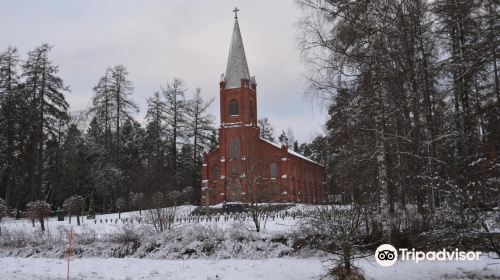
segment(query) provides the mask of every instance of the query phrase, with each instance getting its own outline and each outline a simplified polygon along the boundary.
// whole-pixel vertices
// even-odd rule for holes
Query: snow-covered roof
[[[231,88],[239,88],[241,85],[241,79],[245,79],[250,80],[250,76],[248,66],[244,49],[237,17],[235,20],[231,42],[231,43],[224,80],[226,89]]]
[[[325,166],[321,164],[308,158],[305,156],[292,150],[288,149],[288,153],[295,156],[308,161],[317,165],[324,167]],[[281,145],[278,144],[263,138],[259,138],[262,140],[276,147],[281,149]]]
[[[281,145],[278,144],[263,138],[259,138],[262,140],[276,147],[281,149]]]

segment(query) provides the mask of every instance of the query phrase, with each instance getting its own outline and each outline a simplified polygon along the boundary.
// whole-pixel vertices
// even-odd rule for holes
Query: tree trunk
[[[386,152],[384,130],[384,111],[383,106],[382,93],[376,77],[376,70],[372,74],[373,91],[375,110],[376,140],[376,157],[378,177],[378,181],[380,193],[380,209],[382,230],[385,237],[391,239],[391,233],[393,225],[393,212],[390,211],[388,178]]]
[[[40,108],[39,115],[40,113],[38,132],[38,157],[37,161],[38,167],[37,166],[38,172],[38,178],[36,190],[37,196],[36,194],[37,199],[41,198],[41,194],[43,185],[43,159],[44,137],[44,130],[43,132],[44,124],[44,117],[45,104],[44,104],[46,84],[46,75],[45,70],[46,72],[45,65],[42,69],[42,78],[40,94]]]
[[[44,217],[42,216],[39,217],[39,221],[40,223],[42,232],[46,231],[45,230]]]

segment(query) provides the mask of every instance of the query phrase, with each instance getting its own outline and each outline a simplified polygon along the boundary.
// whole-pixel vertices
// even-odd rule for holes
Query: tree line
[[[50,59],[51,46],[44,44],[27,53],[26,59],[21,59],[16,48],[10,47],[0,54],[0,194],[9,208],[24,210],[28,202],[44,201],[55,210],[61,207],[74,209],[75,201],[80,205],[92,205],[92,211],[106,212],[121,210],[135,201],[135,197],[150,197],[155,193],[169,193],[175,191],[183,194],[190,193],[186,198],[187,202],[196,203],[201,179],[200,169],[203,151],[217,148],[218,141],[214,127],[215,117],[207,111],[213,100],[203,100],[198,88],[190,97],[182,79],[174,79],[153,93],[147,101],[147,110],[144,125],[133,117],[138,113],[138,107],[132,98],[134,88],[125,67],[121,65],[107,68],[94,86],[90,109],[84,112],[70,112],[66,96],[71,91],[59,75],[58,67]]]
[[[419,0],[401,1],[296,0],[304,15],[299,24],[299,43],[303,59],[310,71],[308,76],[309,92],[317,99],[329,105],[326,135],[317,138],[312,150],[313,156],[326,162],[329,187],[341,202],[371,205],[381,213],[384,229],[390,230],[393,213],[398,209],[406,209],[410,205],[417,206],[419,214],[432,213],[435,208],[449,206],[453,216],[463,225],[471,221],[465,217],[475,217],[499,208],[500,194],[500,94],[498,60],[500,22],[498,2],[487,0]]]

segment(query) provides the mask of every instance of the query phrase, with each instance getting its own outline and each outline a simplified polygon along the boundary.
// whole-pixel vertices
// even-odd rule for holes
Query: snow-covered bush
[[[71,219],[72,215],[76,214],[77,218],[77,224],[79,227],[80,223],[80,213],[82,208],[84,207],[85,201],[83,197],[78,195],[73,195],[65,200],[62,205],[64,210],[69,213],[69,222],[71,225]]]
[[[329,274],[335,279],[364,279],[358,270],[353,264],[354,259],[363,257],[363,251],[367,248],[361,241],[363,217],[361,208],[356,206],[345,208],[340,208],[333,206],[319,207],[301,222],[299,235],[302,235],[304,241],[313,247],[338,256],[335,267],[330,269]]]
[[[27,207],[29,217],[34,221],[34,220],[38,219],[40,223],[42,232],[43,231],[45,231],[44,219],[50,214],[50,205],[45,201],[41,200],[37,200],[37,201],[27,203],[26,207]]]
[[[94,229],[84,225],[82,228],[80,233],[76,234],[74,234],[74,239],[76,244],[89,245],[95,243],[98,239],[96,232]]]
[[[155,231],[159,233],[168,230],[172,229],[173,225],[175,221],[176,211],[176,206],[175,202],[178,197],[178,192],[170,192],[167,196],[160,192],[158,192],[153,195],[152,201],[151,208],[147,211],[145,219],[146,222],[154,227]],[[166,205],[173,203],[173,207],[165,207]]]
[[[119,231],[109,235],[111,241],[123,244],[128,244],[132,243],[136,245],[141,243],[140,236],[137,230],[134,226],[126,224],[127,225],[123,225]]]

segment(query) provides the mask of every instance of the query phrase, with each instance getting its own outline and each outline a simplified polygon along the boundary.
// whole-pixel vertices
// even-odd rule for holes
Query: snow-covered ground
[[[56,217],[51,217],[45,220],[46,222],[45,226],[48,234],[54,234],[63,229],[67,230],[71,227],[73,227],[73,233],[78,234],[90,230],[94,231],[97,235],[99,237],[105,234],[111,234],[122,228],[123,224],[122,220],[118,220],[119,214],[117,213],[108,214],[96,215],[96,219],[87,219],[85,216],[81,217],[81,226],[77,226],[77,221],[76,216],[73,216],[70,225],[68,216],[65,217],[65,221],[58,221]],[[2,230],[11,231],[21,231],[28,234],[38,232],[40,231],[40,225],[38,221],[35,222],[35,227],[32,226],[32,222],[28,219],[21,219],[17,220],[13,218],[4,218],[1,224]],[[120,214],[121,219],[141,218],[144,219],[145,211],[143,211],[141,216],[138,211],[133,211],[131,212],[124,212]],[[179,216],[185,216],[190,214],[196,207],[194,206],[181,206],[176,208]]]
[[[252,232],[252,223],[249,217],[243,220],[230,218],[226,220],[221,215],[218,219],[200,220],[188,216],[196,208],[192,206],[181,206],[177,210],[179,220],[173,230],[158,234],[148,225],[143,222],[138,223],[137,218],[144,220],[145,212],[127,212],[121,214],[121,218],[129,221],[117,220],[118,214],[97,215],[96,221],[83,218],[81,226],[77,226],[75,216],[70,226],[67,219],[59,223],[55,217],[48,219],[47,231],[41,234],[39,222],[34,228],[28,219],[4,219],[1,224],[3,235],[0,239],[0,279],[66,279],[67,261],[65,257],[68,229],[72,227],[75,235],[73,244],[74,256],[71,260],[71,279],[198,279],[203,280],[214,279],[302,279],[319,279],[326,274],[328,264],[326,254],[306,249],[297,250],[290,241],[300,219],[290,214],[313,210],[315,206],[305,205],[296,205],[286,210],[287,216],[281,211],[263,221],[264,228],[261,233]],[[418,263],[398,261],[394,266],[387,268],[379,266],[372,256],[357,261],[356,266],[360,267],[368,279],[500,279],[500,261],[483,255],[479,261],[422,262]],[[130,243],[118,241],[112,237],[122,234],[128,228],[137,233],[140,240],[139,247],[131,249]]]
[[[100,279],[104,280],[133,279],[206,280],[227,279],[236,280],[257,279],[290,280],[320,279],[324,274],[328,263],[316,258],[299,259],[295,258],[287,258],[256,260],[240,260],[236,259],[214,260],[156,260],[127,258],[119,259],[115,258],[103,259],[86,258],[71,260],[70,279]],[[437,279],[500,279],[500,269],[498,264],[494,265],[494,260],[484,257],[474,262],[433,262],[425,261],[418,264],[407,262],[399,262],[388,268],[378,266],[372,257],[360,261],[357,263],[365,273],[366,279],[395,280],[405,279],[409,280],[424,279],[428,280]],[[42,280],[65,279],[67,275],[67,261],[63,259],[31,258],[0,258],[1,275],[0,279],[27,280],[37,279]]]
[[[96,219],[88,219],[85,217],[81,217],[81,226],[76,226],[77,222],[75,216],[73,216],[70,225],[66,215],[65,221],[57,221],[57,217],[51,217],[46,220],[46,226],[48,234],[56,233],[62,230],[67,230],[72,226],[74,234],[91,231],[96,233],[97,237],[118,232],[123,226],[124,222],[118,219],[118,213],[96,215]],[[20,231],[29,234],[41,231],[38,221],[35,222],[35,227],[32,226],[32,222],[28,219],[21,219],[17,220],[13,218],[4,218],[1,224],[2,230],[9,231]],[[278,217],[268,217],[262,224],[264,232],[285,232],[293,229],[296,224],[296,220],[291,217],[282,218]],[[217,221],[183,221],[174,225],[177,227],[195,223],[201,225],[217,225],[224,229],[233,224],[233,220],[224,221],[222,218]],[[121,219],[129,219],[125,224],[129,224],[132,217],[134,220],[133,224],[138,225],[136,219],[140,218],[144,221],[146,214],[146,210],[140,215],[139,211],[125,212],[120,214]],[[176,213],[177,217],[182,218],[187,217],[197,206],[181,206],[177,207]],[[298,204],[288,209],[287,212],[291,213],[299,211],[306,211],[314,209],[315,206]],[[247,219],[249,226],[251,226],[251,220]],[[217,208],[217,205],[213,208]]]

